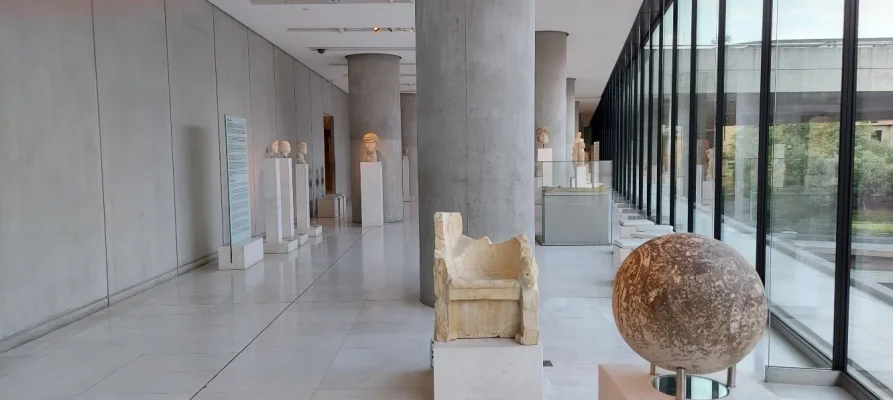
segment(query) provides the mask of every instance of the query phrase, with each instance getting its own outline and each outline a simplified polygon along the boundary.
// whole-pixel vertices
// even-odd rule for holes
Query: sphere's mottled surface
[[[651,240],[637,248],[627,257],[616,274],[613,291],[613,312],[618,329],[625,340],[636,353],[658,366],[672,371],[680,367],[693,374],[711,373],[728,368],[743,359],[757,344],[766,326],[768,311],[763,286],[754,268],[736,250],[724,243],[704,236],[686,233],[662,236]]]

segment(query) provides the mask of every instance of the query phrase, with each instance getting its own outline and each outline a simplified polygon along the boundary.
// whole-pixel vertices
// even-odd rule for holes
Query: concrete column
[[[378,160],[383,166],[384,222],[389,223],[403,221],[402,184],[402,156],[400,107],[399,56],[380,54],[358,54],[348,56],[350,127],[352,153],[351,160],[352,180],[351,178],[353,223],[362,223],[360,179],[359,163],[365,159],[365,152],[362,138],[368,131],[377,134],[380,140],[378,148]]]
[[[525,233],[533,242],[534,228],[534,153],[534,54],[535,0],[416,0],[418,104],[420,271],[420,292],[422,304],[433,305],[433,262],[434,239],[433,214],[438,211],[463,213],[465,234],[476,238],[488,236],[496,243]]]
[[[401,119],[402,145],[408,152],[410,171],[410,194],[414,199],[418,199],[418,157],[417,134],[417,95],[413,93],[401,93],[400,97],[401,101]]]
[[[566,154],[567,160],[573,160],[573,146],[575,137],[577,130],[577,119],[578,121],[576,110],[576,78],[566,78],[566,113],[567,117],[566,130],[566,139],[565,141],[567,148]]]
[[[564,137],[567,131],[567,75],[566,70],[567,48],[567,33],[554,31],[536,31],[535,39],[535,128],[545,126],[551,128],[552,136],[553,161],[571,161],[570,154],[573,147],[568,147],[567,142]],[[570,166],[564,167],[556,165],[554,169],[554,181],[556,185],[567,186],[569,182],[564,182],[564,169],[571,170]],[[534,137],[535,129],[529,134]]]

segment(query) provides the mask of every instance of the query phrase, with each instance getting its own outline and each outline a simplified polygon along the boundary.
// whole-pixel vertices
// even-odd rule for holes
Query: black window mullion
[[[859,0],[845,0],[844,20],[840,136],[839,153],[839,167],[837,209],[837,229],[835,264],[834,308],[832,368],[838,371],[846,371],[848,357],[849,313],[851,268],[853,264],[852,248],[853,192],[855,145],[856,106],[857,84]]]
[[[639,201],[638,202],[638,209],[641,211],[645,203],[644,199],[643,184],[644,157],[645,135],[646,123],[648,115],[646,112],[645,103],[645,62],[646,57],[645,50],[641,44],[639,47],[642,52],[639,59],[639,74],[641,81],[639,88],[640,93],[639,100],[640,126],[637,134],[639,143],[638,149],[638,158],[639,162],[637,166],[638,185],[637,189]],[[640,29],[640,37],[642,37],[642,33]],[[649,30],[645,29],[646,35]],[[646,22],[650,25],[650,20]],[[649,25],[642,24],[644,27]]]
[[[698,158],[697,151],[698,104],[697,81],[697,68],[698,64],[697,49],[697,37],[698,33],[697,24],[697,20],[698,0],[691,0],[692,15],[691,24],[691,46],[690,55],[691,59],[690,76],[690,94],[688,151],[689,155],[687,168],[689,177],[687,191],[688,195],[687,208],[688,215],[687,222],[687,232],[695,232],[695,203],[697,195],[696,186],[701,184],[697,175],[697,162]]]
[[[650,220],[652,205],[652,197],[653,191],[651,183],[652,179],[653,149],[653,135],[655,122],[654,119],[654,67],[655,63],[654,56],[654,41],[651,33],[649,33],[649,64],[648,72],[649,76],[648,111],[647,152],[647,167],[646,169],[647,179],[645,183],[647,189],[646,200],[646,215]],[[654,26],[649,20],[649,26]]]
[[[673,32],[672,55],[671,88],[671,107],[669,141],[670,147],[669,167],[670,171],[670,192],[669,211],[670,225],[675,228],[676,224],[676,163],[676,129],[679,123],[678,113],[679,109],[678,98],[678,72],[679,68],[678,51],[678,31],[679,9],[679,1],[674,1],[673,6],[674,11],[673,16]]]
[[[727,4],[726,0],[719,0],[718,12],[719,16],[717,48],[717,75],[716,106],[714,134],[714,178],[715,187],[714,198],[714,237],[718,240],[722,240],[722,221],[724,205],[724,198],[722,174],[723,149],[723,135],[725,122],[726,104],[725,84],[726,34],[726,10]]]
[[[661,5],[659,18],[661,23],[658,33],[659,40],[658,45],[658,85],[656,129],[654,133],[656,142],[656,194],[655,199],[656,203],[655,208],[655,224],[662,224],[662,153],[663,149],[662,142],[662,128],[664,89],[664,24],[665,8]]]
[[[772,123],[770,102],[772,54],[773,0],[763,0],[763,24],[762,35],[759,110],[757,194],[756,249],[756,271],[765,285],[766,274],[766,261],[767,230],[769,222],[768,207],[768,166],[769,128]]]

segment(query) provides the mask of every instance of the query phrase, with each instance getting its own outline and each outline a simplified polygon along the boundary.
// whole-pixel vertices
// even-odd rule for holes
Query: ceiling
[[[415,92],[416,74],[415,61],[414,0],[281,0],[209,0],[214,4],[312,69],[345,91],[348,90],[346,56],[355,53],[387,53],[401,56],[400,79],[403,92]],[[568,77],[577,78],[576,92],[583,114],[592,114],[641,4],[641,0],[536,0],[536,30],[568,31]],[[319,53],[318,49],[325,49],[324,55]],[[373,31],[373,27],[379,27],[378,33]]]

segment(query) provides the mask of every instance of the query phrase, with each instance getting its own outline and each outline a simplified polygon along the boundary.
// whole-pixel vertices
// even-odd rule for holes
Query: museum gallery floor
[[[19,348],[0,355],[0,399],[109,400],[177,400],[202,399],[424,400],[432,397],[429,349],[434,323],[433,310],[418,303],[418,240],[415,210],[407,203],[408,222],[369,229],[323,219],[324,234],[289,255],[267,255],[262,264],[245,271],[218,271],[215,263],[177,278]],[[596,399],[597,390],[598,363],[649,365],[625,344],[611,318],[611,247],[536,247],[536,256],[540,269],[540,326],[545,358],[555,365],[545,369],[546,399]],[[769,385],[779,397],[787,399],[849,399],[839,388]],[[753,377],[755,361],[750,356],[739,364],[739,380]]]

